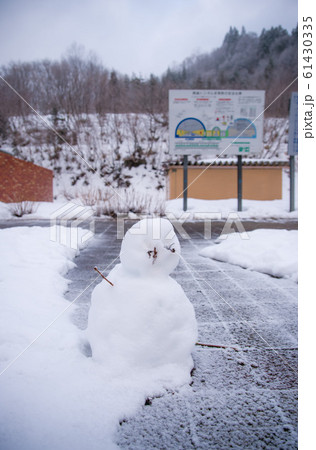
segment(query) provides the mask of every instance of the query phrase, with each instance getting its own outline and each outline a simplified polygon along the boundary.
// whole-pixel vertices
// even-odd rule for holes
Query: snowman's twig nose
[[[103,279],[107,281],[110,285],[114,286],[114,284],[105,277],[97,268],[98,267],[94,267],[94,270],[98,272],[101,276],[102,278],[103,276]]]
[[[153,259],[153,263],[154,263],[158,255],[158,253],[156,247],[154,247],[154,250],[151,250],[146,253],[150,256],[149,257],[150,259],[152,255]]]

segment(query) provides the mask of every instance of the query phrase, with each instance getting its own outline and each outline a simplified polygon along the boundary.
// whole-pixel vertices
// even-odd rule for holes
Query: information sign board
[[[242,90],[169,90],[169,116],[170,150],[172,154],[183,155],[197,155],[206,156],[215,155],[219,156],[257,154],[262,151],[263,129],[264,91]]]

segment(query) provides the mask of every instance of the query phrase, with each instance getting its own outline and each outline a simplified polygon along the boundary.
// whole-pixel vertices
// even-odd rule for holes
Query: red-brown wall
[[[53,171],[23,160],[18,159],[7,153],[0,151],[0,201],[5,203],[27,201],[42,201],[49,202],[53,201]]]

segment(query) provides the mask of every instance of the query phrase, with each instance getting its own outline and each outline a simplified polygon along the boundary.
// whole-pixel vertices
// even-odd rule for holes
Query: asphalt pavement
[[[172,276],[180,283],[194,306],[199,328],[199,342],[219,346],[215,347],[196,346],[194,354],[195,369],[192,376],[192,383],[173,392],[168,392],[160,398],[149,398],[136,415],[123,421],[117,429],[117,443],[121,449],[226,449],[231,448],[254,449],[297,449],[297,284],[292,281],[277,278],[199,256],[198,251],[210,243],[204,237],[204,222],[184,224],[184,228],[191,239],[180,238],[183,258]],[[116,221],[98,221],[96,225],[96,235],[75,260],[77,267],[69,272],[67,276],[72,282],[66,295],[70,301],[78,297],[73,319],[80,329],[86,328],[91,293],[96,284],[94,265],[107,274],[118,261],[121,240],[117,238]],[[242,222],[247,231],[258,228],[297,228],[297,222],[250,222]],[[211,231],[212,239],[216,238],[223,230],[224,222],[213,222]],[[126,230],[133,222],[125,222]]]

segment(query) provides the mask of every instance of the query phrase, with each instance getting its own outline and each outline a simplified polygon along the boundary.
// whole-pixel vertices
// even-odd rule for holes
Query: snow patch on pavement
[[[238,265],[245,268],[272,275],[272,276],[290,278],[296,282],[298,275],[297,269],[298,255],[298,250],[297,246],[298,240],[298,232],[293,230],[259,229],[246,233],[232,233],[227,235],[223,235],[215,241],[215,245],[208,246],[200,251],[200,255],[225,262]]]

